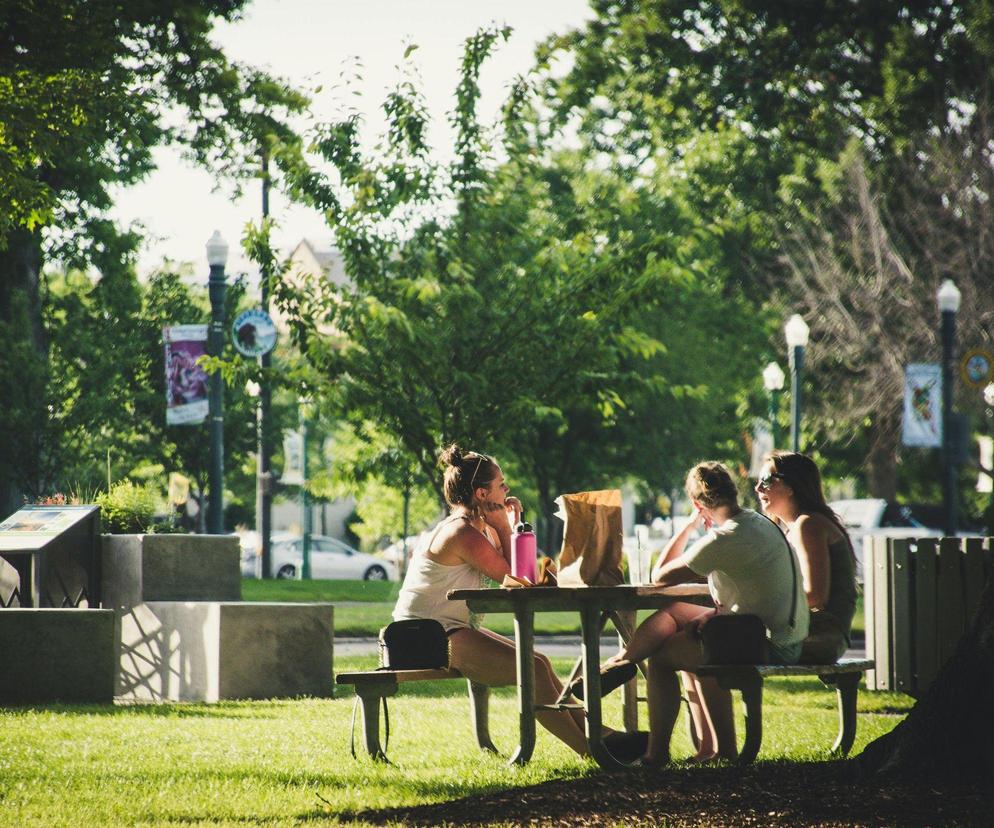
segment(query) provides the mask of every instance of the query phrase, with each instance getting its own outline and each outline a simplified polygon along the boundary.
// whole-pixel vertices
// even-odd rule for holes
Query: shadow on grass
[[[636,769],[623,774],[598,774],[581,779],[557,780],[533,786],[479,794],[432,805],[334,813],[342,822],[354,820],[377,825],[512,825],[534,823],[545,825],[610,825],[725,826],[758,825],[781,826],[902,825],[988,825],[992,794],[972,789],[948,788],[938,791],[926,786],[905,787],[857,780],[850,762],[800,763],[769,762],[746,767],[730,766],[699,768],[678,767],[661,770]]]

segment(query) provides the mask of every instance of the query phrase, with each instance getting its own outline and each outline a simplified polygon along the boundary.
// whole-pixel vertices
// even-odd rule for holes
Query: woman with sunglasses
[[[797,554],[810,613],[809,634],[802,646],[801,663],[832,663],[840,657],[850,645],[850,631],[856,605],[855,557],[847,531],[825,500],[818,468],[810,457],[796,452],[775,451],[767,455],[755,490],[764,512],[783,526]]]
[[[470,680],[489,686],[505,686],[517,683],[514,642],[480,626],[480,617],[471,614],[465,602],[449,601],[446,596],[451,589],[480,589],[483,575],[499,583],[510,573],[511,535],[509,516],[517,523],[522,509],[518,499],[510,496],[500,466],[494,458],[453,445],[443,451],[439,461],[444,470],[443,491],[452,512],[436,528],[428,543],[413,555],[392,617],[396,620],[419,618],[435,619],[444,626],[450,642],[450,665]],[[535,715],[542,725],[580,755],[586,756],[588,751],[581,712],[541,710]],[[546,656],[535,654],[535,695],[537,704],[553,705],[560,696],[563,687]]]

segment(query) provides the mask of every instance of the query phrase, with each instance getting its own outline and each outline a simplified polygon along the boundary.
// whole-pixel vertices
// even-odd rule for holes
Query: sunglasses
[[[773,472],[760,477],[757,482],[757,488],[761,491],[766,491],[770,489],[774,481],[779,479],[783,481],[784,477],[781,473]]]

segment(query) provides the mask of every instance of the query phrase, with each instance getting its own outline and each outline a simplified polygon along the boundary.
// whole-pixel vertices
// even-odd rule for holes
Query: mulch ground
[[[749,767],[647,769],[559,781],[430,805],[339,814],[342,820],[356,819],[379,825],[440,826],[450,825],[631,826],[943,826],[989,826],[994,824],[994,794],[969,788],[871,783],[854,780],[845,763],[762,764]]]

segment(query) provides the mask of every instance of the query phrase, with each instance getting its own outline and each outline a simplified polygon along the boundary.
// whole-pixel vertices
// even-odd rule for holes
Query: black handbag
[[[449,665],[449,643],[444,629],[438,621],[433,619],[411,619],[392,622],[379,631],[379,652],[380,668],[392,670],[432,669],[446,669]]]
[[[759,616],[748,614],[727,614],[710,617],[700,627],[703,651],[703,663],[707,665],[746,665],[765,664],[768,659],[766,628]]]

